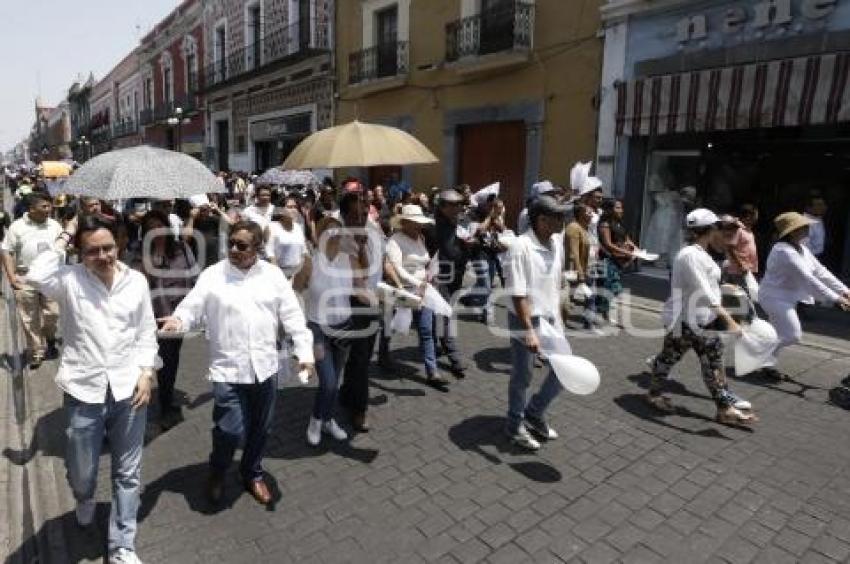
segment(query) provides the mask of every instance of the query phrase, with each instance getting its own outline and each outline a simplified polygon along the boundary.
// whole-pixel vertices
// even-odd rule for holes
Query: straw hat
[[[398,228],[403,220],[410,221],[421,225],[434,223],[434,220],[425,215],[419,205],[411,204],[406,204],[402,206],[401,213],[392,217],[392,225],[394,228]]]
[[[811,225],[813,222],[801,214],[796,212],[787,212],[777,216],[774,220],[774,225],[778,233],[778,238],[781,239],[790,233],[798,229]]]

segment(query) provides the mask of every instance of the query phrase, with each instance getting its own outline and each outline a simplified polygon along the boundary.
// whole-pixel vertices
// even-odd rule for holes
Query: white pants
[[[779,342],[773,354],[775,359],[781,349],[800,342],[803,334],[802,327],[796,309],[797,303],[783,300],[777,300],[769,298],[761,298],[759,303],[769,316],[769,320],[777,332],[779,338]]]

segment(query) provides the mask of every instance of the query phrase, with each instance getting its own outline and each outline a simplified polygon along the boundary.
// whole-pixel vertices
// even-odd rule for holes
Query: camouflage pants
[[[715,402],[722,407],[729,404],[723,359],[723,343],[719,337],[696,334],[688,325],[683,323],[666,334],[663,343],[662,351],[656,356],[653,365],[649,392],[652,396],[661,394],[669,375],[670,371],[690,349],[694,350],[700,361],[702,379]]]

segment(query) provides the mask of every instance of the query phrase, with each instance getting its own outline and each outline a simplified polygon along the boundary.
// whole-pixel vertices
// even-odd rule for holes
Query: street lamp
[[[180,107],[176,107],[172,116],[167,119],[167,124],[173,127],[176,126],[177,130],[177,149],[179,152],[183,152],[182,145],[182,125],[188,124],[192,121],[188,118],[183,118],[183,109]]]

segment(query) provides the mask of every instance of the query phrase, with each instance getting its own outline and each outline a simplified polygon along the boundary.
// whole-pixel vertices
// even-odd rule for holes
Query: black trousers
[[[343,374],[343,381],[339,393],[339,401],[341,405],[356,413],[364,413],[368,410],[369,390],[369,383],[368,376],[370,363],[379,326],[379,316],[375,314],[353,314],[352,319],[354,330],[364,334],[350,339],[350,347],[348,359]]]
[[[183,342],[183,338],[163,338],[158,340],[159,350],[158,352],[163,364],[161,368],[157,373],[159,403],[161,411],[167,411],[176,407],[173,405],[176,376],[179,364],[180,357],[180,353]]]

